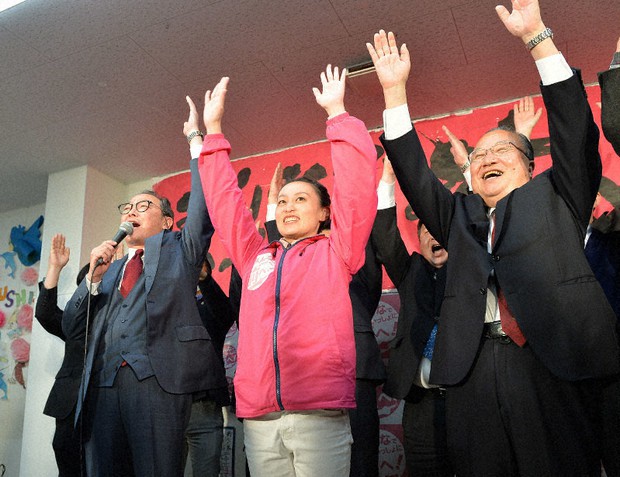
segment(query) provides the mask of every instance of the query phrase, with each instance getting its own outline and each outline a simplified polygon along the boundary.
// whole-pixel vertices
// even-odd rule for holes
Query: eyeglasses
[[[502,158],[515,149],[522,153],[526,157],[531,160],[528,155],[524,150],[517,146],[511,141],[504,140],[498,142],[489,148],[477,148],[472,151],[469,156],[470,163],[481,162],[487,155],[490,152],[497,157]]]
[[[118,205],[118,209],[121,215],[129,214],[132,210],[135,205],[136,212],[142,213],[146,212],[149,208],[149,207],[153,206],[162,209],[153,202],[149,200],[141,200],[134,204],[130,203],[123,203]]]

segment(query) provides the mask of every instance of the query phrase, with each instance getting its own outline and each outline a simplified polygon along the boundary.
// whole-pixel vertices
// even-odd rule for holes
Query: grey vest
[[[137,379],[141,380],[153,375],[154,373],[148,357],[146,346],[146,299],[144,274],[142,274],[128,296],[124,300],[116,285],[110,301],[101,336],[97,349],[93,366],[91,382],[94,386],[103,387],[109,387],[113,386],[116,375],[123,362],[130,366],[136,375]]]

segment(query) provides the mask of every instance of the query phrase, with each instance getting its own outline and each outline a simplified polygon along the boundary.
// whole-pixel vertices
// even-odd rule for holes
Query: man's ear
[[[535,168],[535,163],[534,161],[530,161],[528,167],[529,175],[531,179],[533,172]]]
[[[166,230],[172,230],[173,224],[173,220],[171,217],[165,216],[164,217],[164,224],[163,229]]]

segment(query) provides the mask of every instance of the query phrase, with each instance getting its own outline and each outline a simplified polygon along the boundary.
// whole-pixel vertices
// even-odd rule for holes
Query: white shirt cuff
[[[192,159],[200,157],[200,156],[202,149],[202,144],[193,144],[191,145],[190,146],[190,151],[191,157]]]
[[[472,190],[471,181],[472,183],[471,176],[471,169],[469,168],[467,168],[463,173],[464,178],[467,184],[469,190],[472,191]]]
[[[265,221],[268,221],[275,220],[276,216],[276,214],[277,204],[267,204],[266,217]]]
[[[377,189],[378,202],[377,205],[377,210],[382,210],[390,208],[395,206],[395,183],[389,184],[380,179]]]
[[[99,286],[101,282],[102,281],[96,282],[91,284],[91,282],[86,275],[85,279],[87,290],[91,290],[91,285],[92,287],[92,295],[95,296],[99,294]]]
[[[391,140],[399,138],[413,129],[411,122],[411,119],[407,103],[396,107],[384,110],[383,114],[384,130],[386,140]]]
[[[573,72],[563,56],[561,52],[554,55],[540,59],[535,62],[539,72],[543,85],[549,85],[566,80],[572,76]]]

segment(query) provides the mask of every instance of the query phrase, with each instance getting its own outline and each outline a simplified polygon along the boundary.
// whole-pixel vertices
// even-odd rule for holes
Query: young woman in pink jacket
[[[355,353],[352,313],[348,290],[350,280],[364,262],[364,250],[376,214],[375,147],[363,123],[345,113],[344,100],[346,70],[328,67],[321,75],[322,89],[313,88],[317,103],[327,111],[327,138],[330,143],[334,175],[333,202],[324,186],[313,181],[297,180],[288,183],[279,192],[275,218],[282,240],[270,243],[257,232],[252,217],[245,204],[229,159],[230,145],[222,134],[221,125],[228,79],[223,77],[215,88],[205,94],[204,120],[207,132],[199,162],[199,167],[208,210],[216,230],[243,280],[236,380],[237,416],[244,419],[245,446],[252,477],[293,476],[349,476],[351,440],[347,410],[355,407]],[[331,223],[331,233],[328,237],[320,232],[328,219]],[[190,119],[197,109],[189,98]]]

